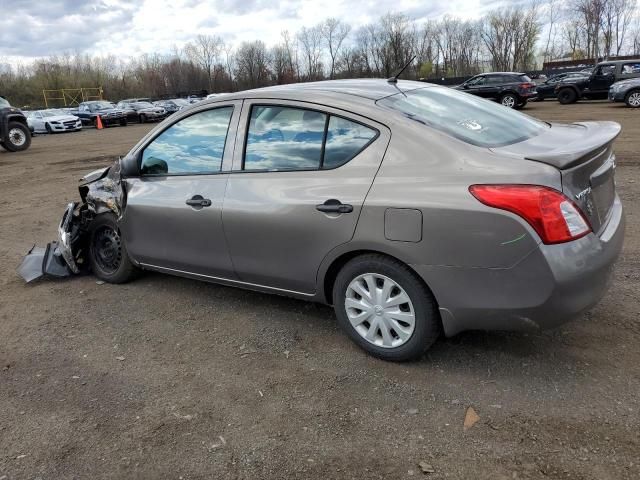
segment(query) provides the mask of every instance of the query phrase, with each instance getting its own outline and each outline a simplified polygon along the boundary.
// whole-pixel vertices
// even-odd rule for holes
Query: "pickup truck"
[[[80,103],[77,110],[73,110],[68,113],[80,117],[83,126],[96,126],[97,122],[97,117],[100,116],[103,126],[116,125],[127,126],[127,117],[125,112],[117,108],[110,102],[102,100],[100,101],[89,101]]]
[[[611,85],[618,81],[640,77],[640,59],[636,60],[627,60],[607,61],[597,64],[591,75],[583,78],[571,77],[558,83],[555,88],[555,92],[557,96],[558,100],[561,104],[571,104],[576,102],[581,99],[606,99]]]

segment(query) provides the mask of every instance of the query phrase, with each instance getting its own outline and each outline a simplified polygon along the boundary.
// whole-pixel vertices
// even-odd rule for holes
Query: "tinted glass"
[[[322,150],[326,115],[315,111],[288,107],[272,106],[254,106],[251,111],[251,116],[247,138],[244,165],[244,170],[295,170],[319,168]]]
[[[476,86],[484,84],[486,81],[486,77],[482,76],[480,76],[470,80],[468,83],[468,85],[472,86]]]
[[[355,122],[338,117],[331,116],[329,122],[324,155],[323,168],[328,169],[340,166],[347,162],[361,151],[377,134],[375,130]]]
[[[531,83],[532,82],[531,78],[526,75],[520,75],[512,80],[512,81],[521,82]]]
[[[496,85],[508,82],[509,81],[508,77],[507,77],[500,75],[488,75],[486,78],[486,84],[491,85]]]
[[[162,133],[150,144],[144,149],[141,168],[142,174],[189,174],[218,172],[221,168],[226,138],[230,120],[233,111],[233,107],[224,107],[216,109],[198,113],[188,117],[171,126]]]
[[[408,118],[446,133],[465,142],[482,147],[496,147],[517,143],[541,134],[548,125],[523,114],[489,101],[451,89],[439,87],[430,87],[391,96],[377,101],[379,105],[389,107],[402,113]]]

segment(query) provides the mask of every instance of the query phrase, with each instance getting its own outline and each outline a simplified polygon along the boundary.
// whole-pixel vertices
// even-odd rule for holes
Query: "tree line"
[[[537,0],[525,7],[511,7],[492,10],[478,20],[463,20],[450,16],[420,23],[401,13],[388,13],[372,23],[355,29],[343,20],[328,18],[313,26],[303,27],[297,32],[283,31],[277,44],[269,47],[261,40],[245,41],[235,46],[227,44],[217,35],[198,35],[192,41],[168,54],[149,53],[133,59],[122,59],[113,55],[95,56],[80,53],[56,55],[17,65],[0,64],[0,93],[17,105],[34,107],[43,104],[42,90],[103,86],[105,98],[116,100],[128,97],[157,97],[191,91],[228,92],[276,84],[341,78],[390,77],[403,66],[411,62],[402,77],[411,79],[468,76],[484,71],[533,71],[543,61],[564,57],[574,59],[607,57],[625,54],[640,54],[640,25],[636,0],[549,0],[542,4]]]

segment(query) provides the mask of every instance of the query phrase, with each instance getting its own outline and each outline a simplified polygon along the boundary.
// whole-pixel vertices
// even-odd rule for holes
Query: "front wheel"
[[[128,124],[128,122],[126,118],[124,118],[120,120],[120,126],[126,127]]]
[[[141,124],[145,123],[146,119],[146,116],[143,114],[142,113],[139,117],[139,121]]]
[[[640,90],[636,90],[628,93],[625,99],[625,102],[628,107],[635,108],[639,108],[640,106]]]
[[[9,151],[14,152],[26,150],[31,145],[31,134],[27,126],[19,122],[9,122],[8,127],[8,133],[7,137],[3,142],[3,147]]]
[[[394,259],[378,254],[367,254],[355,258],[348,262],[337,275],[333,290],[334,309],[340,325],[355,343],[372,355],[385,360],[404,361],[419,358],[436,341],[440,334],[440,318],[434,297],[424,284],[409,267]]]
[[[52,129],[49,123],[46,123],[45,126],[45,128],[48,134],[51,134],[52,133]]]
[[[135,277],[137,270],[129,258],[115,217],[111,212],[97,215],[90,224],[89,249],[89,262],[92,270],[96,277],[106,282],[115,284],[124,283]]]

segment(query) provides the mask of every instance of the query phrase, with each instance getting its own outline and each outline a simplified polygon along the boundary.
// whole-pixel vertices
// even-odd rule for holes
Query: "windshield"
[[[104,101],[106,102],[98,102],[90,104],[89,105],[90,110],[93,111],[108,109],[111,109],[115,107],[112,103],[108,102]]]
[[[132,104],[138,108],[151,108],[155,106],[149,102],[134,102],[136,103]]]
[[[10,106],[9,102],[5,99],[2,97],[0,97],[0,108],[5,108]]]
[[[408,118],[443,132],[467,143],[482,147],[498,147],[523,141],[541,134],[548,125],[504,106],[466,93],[443,87],[428,87],[394,95],[380,100],[376,104],[401,112]]]
[[[60,111],[62,110],[56,110],[52,109],[50,110],[46,110],[39,112],[41,113],[43,117],[50,117],[63,115],[67,115],[66,112]]]

